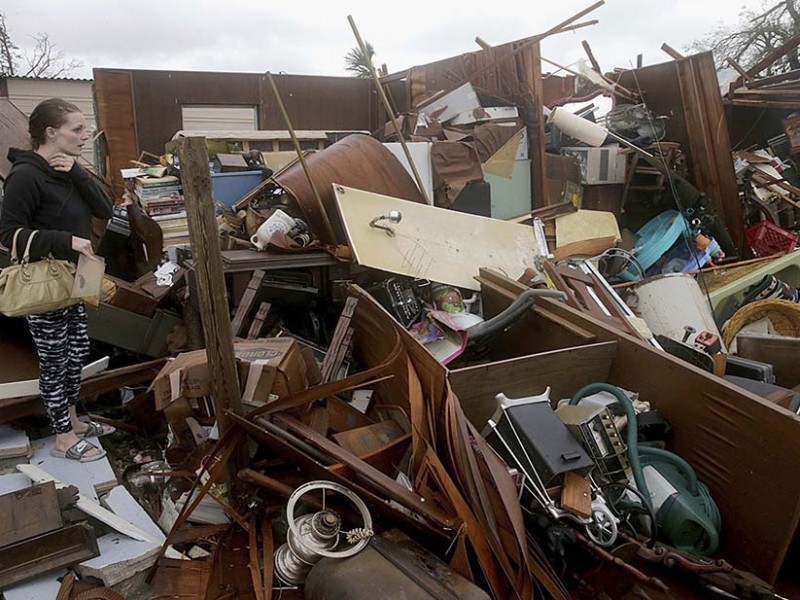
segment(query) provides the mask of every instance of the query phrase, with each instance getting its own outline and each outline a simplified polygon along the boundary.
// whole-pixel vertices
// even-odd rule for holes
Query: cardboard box
[[[305,361],[294,338],[284,337],[234,343],[234,350],[237,358],[240,388],[245,402],[266,401],[270,393],[281,397],[306,389],[308,385]],[[205,349],[181,354],[166,364],[155,378],[150,388],[154,392],[156,409],[161,411],[179,398],[196,398],[211,395],[209,371]]]
[[[235,343],[235,353],[240,362],[239,371],[242,390],[242,400],[246,402],[261,401],[266,402],[270,393],[282,397],[309,388],[306,364],[296,340],[289,337],[282,337]]]

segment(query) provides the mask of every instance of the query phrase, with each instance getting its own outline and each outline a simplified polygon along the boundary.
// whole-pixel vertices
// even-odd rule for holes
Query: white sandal
[[[92,462],[104,458],[107,454],[105,450],[85,440],[80,440],[65,451],[58,450],[57,448],[52,448],[50,452],[51,456],[73,460],[80,462]],[[92,456],[84,456],[93,449],[99,450],[99,454]]]

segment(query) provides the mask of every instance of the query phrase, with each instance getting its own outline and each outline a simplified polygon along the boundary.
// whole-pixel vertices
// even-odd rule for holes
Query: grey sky
[[[594,3],[590,0],[531,1],[516,3],[499,3],[471,0],[408,0],[396,3],[356,0],[345,3],[314,0],[291,2],[260,2],[256,0],[175,0],[124,2],[113,0],[4,0],[3,6],[14,41],[22,48],[30,44],[30,34],[45,31],[67,57],[83,61],[84,67],[71,73],[75,77],[91,77],[91,67],[103,67],[261,72],[266,71],[326,75],[345,75],[343,56],[356,43],[346,18],[351,13],[363,37],[376,46],[376,63],[387,63],[390,72],[478,49],[474,41],[476,34],[494,45],[539,33]],[[599,19],[599,25],[552,37],[543,43],[543,55],[566,65],[585,56],[580,43],[586,39],[604,69],[632,66],[638,53],[643,53],[645,65],[669,60],[659,48],[664,41],[678,49],[707,33],[723,22],[735,22],[741,5],[760,6],[761,1],[685,0],[611,0],[584,19]]]

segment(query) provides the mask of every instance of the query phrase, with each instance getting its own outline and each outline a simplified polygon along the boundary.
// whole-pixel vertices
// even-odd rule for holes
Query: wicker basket
[[[800,304],[786,300],[771,299],[752,302],[739,309],[724,326],[723,337],[726,346],[730,347],[738,332],[748,324],[763,318],[768,318],[779,335],[795,337],[800,337]]]

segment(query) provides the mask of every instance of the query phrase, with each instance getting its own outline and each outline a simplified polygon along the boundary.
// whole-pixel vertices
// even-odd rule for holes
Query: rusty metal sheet
[[[347,239],[337,211],[332,184],[338,184],[370,192],[421,203],[425,202],[415,183],[399,161],[379,142],[370,136],[353,134],[318,153],[309,154],[306,159],[314,183],[321,197],[322,206],[318,203],[300,164],[296,164],[275,178],[279,185],[289,192],[298,203],[316,236],[325,244],[347,244]]]

